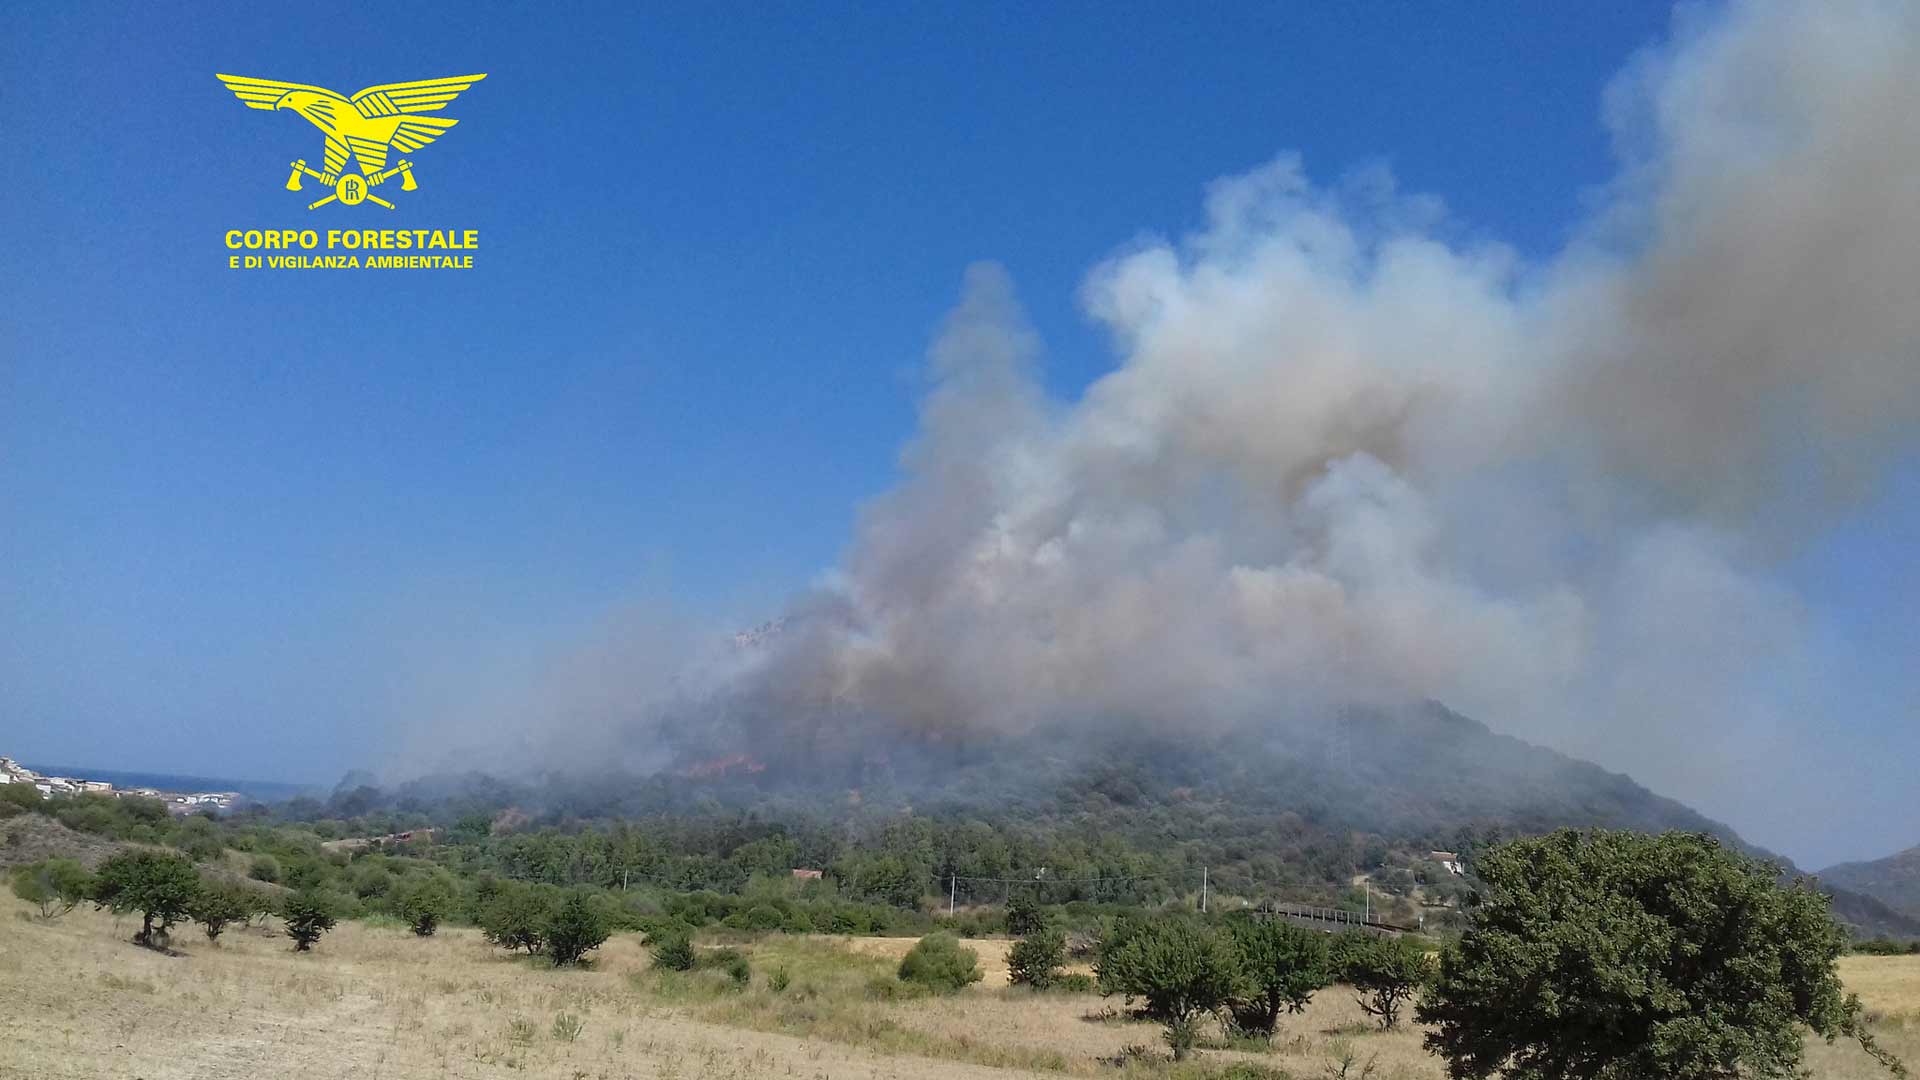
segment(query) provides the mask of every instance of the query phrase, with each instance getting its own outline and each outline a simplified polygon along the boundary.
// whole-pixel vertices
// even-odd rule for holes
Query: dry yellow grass
[[[1079,1075],[1166,1076],[1164,1064],[1117,1070],[1102,1061],[1132,1044],[1158,1048],[1158,1028],[1118,1018],[1097,995],[1035,994],[1005,985],[1005,941],[973,941],[989,977],[962,995],[879,1001],[863,992],[867,981],[890,970],[910,942],[897,939],[770,939],[753,948],[753,987],[736,992],[721,972],[654,973],[635,936],[614,937],[591,970],[559,971],[491,949],[473,931],[454,929],[422,941],[401,930],[344,924],[310,954],[294,954],[278,933],[230,931],[217,948],[188,926],[175,939],[186,956],[166,957],[127,944],[133,923],[83,909],[52,925],[23,919],[24,904],[0,899],[0,1077],[256,1078],[273,1077],[554,1077],[577,1080],[629,1077],[973,1078]],[[1289,1018],[1270,1052],[1210,1049],[1187,1077],[1242,1059],[1307,1079],[1350,1050],[1358,1066],[1373,1060],[1375,1080],[1439,1080],[1443,1070],[1420,1050],[1418,1032],[1374,1033],[1347,993],[1323,992],[1306,1014]],[[1845,960],[1842,974],[1877,1016],[1876,1027],[1888,1048],[1920,1062],[1920,958],[1857,957]],[[1815,1045],[1809,1053],[1815,1076],[1844,1080],[1882,1075],[1854,1047]],[[579,1017],[582,1030],[570,1041],[554,1024],[560,1014]],[[792,984],[780,994],[767,987],[773,969],[786,968]]]

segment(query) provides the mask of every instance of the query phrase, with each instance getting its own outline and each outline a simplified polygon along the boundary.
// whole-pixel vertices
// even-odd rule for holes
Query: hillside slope
[[[417,780],[387,794],[363,787],[335,796],[334,817],[378,807],[459,806],[465,814],[514,806],[546,824],[612,819],[661,821],[726,817],[837,833],[914,818],[986,822],[1033,834],[1082,838],[1090,846],[1119,843],[1178,867],[1210,869],[1216,887],[1256,895],[1281,880],[1349,884],[1356,872],[1408,864],[1433,848],[1472,853],[1499,839],[1571,826],[1703,832],[1799,873],[1789,862],[1744,842],[1733,830],[1616,772],[1510,737],[1432,702],[1396,708],[1347,708],[1264,725],[1172,735],[1088,722],[1016,736],[918,738],[876,725],[821,724],[813,736],[738,741],[716,736],[688,750],[682,767],[641,778],[617,772],[512,783],[478,775]],[[1835,891],[1835,911],[1862,933],[1920,937],[1920,920],[1904,918],[1873,899]]]
[[[1869,896],[1906,915],[1920,920],[1920,845],[1878,860],[1837,864],[1820,872],[1819,876],[1824,884]]]

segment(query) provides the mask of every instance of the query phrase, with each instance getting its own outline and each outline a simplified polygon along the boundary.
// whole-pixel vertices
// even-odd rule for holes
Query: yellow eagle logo
[[[222,74],[215,74],[248,108],[267,110],[292,109],[320,129],[324,136],[324,169],[316,172],[302,159],[294,161],[285,189],[300,192],[302,175],[316,179],[334,192],[308,206],[310,210],[336,200],[349,206],[368,200],[394,210],[394,204],[368,190],[399,174],[403,180],[401,191],[416,191],[412,160],[402,156],[389,167],[388,160],[394,149],[405,155],[426,146],[459,122],[455,119],[418,115],[439,111],[486,74],[478,74],[367,87],[349,98],[322,87]],[[359,175],[346,172],[349,157],[359,165]]]

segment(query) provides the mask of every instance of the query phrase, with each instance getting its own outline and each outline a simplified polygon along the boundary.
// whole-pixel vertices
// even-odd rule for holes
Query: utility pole
[[[1208,868],[1203,866],[1202,887],[1202,897],[1201,910],[1204,915],[1208,911]]]
[[[949,914],[950,918],[954,915],[955,907],[955,900],[957,893],[957,876],[950,874],[950,897]]]

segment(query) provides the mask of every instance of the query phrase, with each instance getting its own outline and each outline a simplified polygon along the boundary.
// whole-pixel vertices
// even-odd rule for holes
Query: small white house
[[[1429,859],[1441,864],[1452,874],[1458,876],[1464,876],[1465,870],[1464,863],[1457,852],[1437,851],[1429,852]]]

